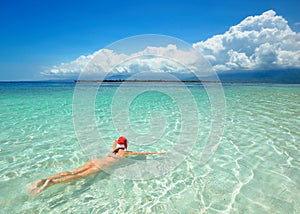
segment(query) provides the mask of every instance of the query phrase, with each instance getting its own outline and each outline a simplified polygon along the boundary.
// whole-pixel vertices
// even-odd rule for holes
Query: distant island
[[[151,82],[168,83],[184,82],[185,83],[222,83],[219,81],[209,81],[191,80],[184,80],[180,81],[174,80],[135,80],[128,80],[121,79],[117,80],[74,80],[75,83],[80,82],[118,82],[116,83],[123,82],[138,83],[143,82],[147,82],[147,83]]]

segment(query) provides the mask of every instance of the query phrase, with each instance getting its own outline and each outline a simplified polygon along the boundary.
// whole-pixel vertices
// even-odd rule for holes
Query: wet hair
[[[114,154],[119,153],[117,152],[121,149],[124,150],[124,148],[116,148],[113,152]]]

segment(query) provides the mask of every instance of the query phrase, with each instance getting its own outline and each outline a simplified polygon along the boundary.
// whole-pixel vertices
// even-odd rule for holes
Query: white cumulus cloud
[[[74,60],[68,63],[62,63],[58,66],[54,66],[43,73],[46,75],[53,75],[62,76],[81,73],[84,76],[93,74],[98,76],[105,75],[109,72],[111,74],[133,74],[141,72],[157,72],[180,73],[184,73],[188,70],[197,70],[197,63],[199,60],[199,54],[194,50],[180,50],[175,44],[170,44],[164,47],[156,47],[150,46],[141,51],[136,52],[129,54],[121,54],[109,49],[102,49],[93,53],[93,54],[85,56],[81,56]],[[180,64],[184,61],[184,65]]]
[[[216,71],[253,70],[268,70],[277,69],[300,68],[300,33],[293,32],[286,21],[282,16],[278,16],[273,10],[269,10],[258,16],[250,16],[246,18],[238,24],[232,27],[223,34],[214,36],[204,41],[198,42],[192,45],[196,49],[207,59]],[[148,47],[138,52],[129,54],[117,53],[112,50],[106,49],[102,49],[86,56],[81,56],[73,61],[54,66],[42,73],[45,75],[53,75],[62,76],[71,74],[78,74],[86,70],[86,65],[90,66],[88,70],[97,72],[101,71],[105,74],[112,69],[113,73],[131,74],[143,71],[166,72],[176,72],[181,73],[187,71],[181,65],[171,60],[174,59],[182,59],[191,70],[197,69],[196,63],[199,58],[189,50],[180,50],[175,44],[170,44],[164,47]],[[163,56],[165,57],[149,57],[148,55]],[[142,55],[148,56],[148,57],[137,57]]]
[[[292,31],[287,22],[282,16],[278,16],[272,9],[258,16],[249,16],[237,25],[231,27],[228,31],[221,35],[216,35],[206,41],[202,41],[194,44],[193,47],[199,50],[217,71],[236,70],[262,70],[286,68],[300,68],[300,34]]]

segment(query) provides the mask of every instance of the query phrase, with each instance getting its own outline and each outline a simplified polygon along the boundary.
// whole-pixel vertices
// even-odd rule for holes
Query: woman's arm
[[[139,152],[127,151],[126,150],[125,155],[141,155],[156,154],[164,154],[167,152]]]

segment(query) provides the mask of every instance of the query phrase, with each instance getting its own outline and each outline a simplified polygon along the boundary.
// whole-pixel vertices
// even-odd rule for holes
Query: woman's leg
[[[72,175],[72,172],[62,172],[57,174],[56,174],[48,178],[39,180],[33,183],[29,188],[29,193],[34,193],[40,188],[42,188],[40,187],[46,184],[44,183],[48,180],[51,181],[52,179],[56,179],[58,178],[67,176]]]
[[[95,166],[91,166],[93,167],[87,168],[87,169],[83,171],[75,172],[70,175],[65,176],[60,178],[49,180],[51,181],[51,185],[49,186],[56,184],[68,182],[74,180],[81,178],[83,178],[89,175],[94,174],[100,172],[100,169]]]
[[[54,175],[48,178],[40,180],[31,185],[30,190],[29,190],[31,193],[38,194],[42,191],[51,186],[55,184],[57,184],[71,181],[77,179],[82,178],[100,171],[93,162],[89,162],[84,165],[76,169],[72,172],[62,172]]]

